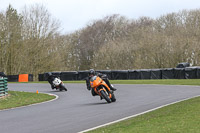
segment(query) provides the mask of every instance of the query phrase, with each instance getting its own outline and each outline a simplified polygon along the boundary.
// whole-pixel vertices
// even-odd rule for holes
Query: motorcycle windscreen
[[[97,76],[93,76],[90,80],[91,87],[94,87],[99,86],[102,80],[101,78]]]

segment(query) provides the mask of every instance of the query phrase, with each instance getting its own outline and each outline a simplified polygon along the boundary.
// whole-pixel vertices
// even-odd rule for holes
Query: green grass
[[[0,110],[5,109],[7,109],[17,107],[28,105],[36,103],[38,103],[50,100],[55,98],[55,96],[53,96],[46,94],[39,93],[37,94],[38,93],[25,92],[9,91],[8,92],[8,96],[4,98],[0,98]]]
[[[171,105],[162,108],[133,118],[114,124],[101,128],[88,132],[91,133],[200,133],[200,97],[196,97],[198,98],[195,98]]]

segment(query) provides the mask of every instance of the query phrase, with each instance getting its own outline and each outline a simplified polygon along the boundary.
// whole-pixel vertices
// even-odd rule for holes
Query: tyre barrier
[[[0,97],[4,96],[8,94],[8,90],[7,81],[8,83],[7,78],[3,77],[0,77]]]
[[[99,72],[107,75],[110,80],[130,80],[149,79],[200,79],[200,67],[188,67],[184,68],[171,68],[153,69],[148,69],[130,70],[96,70],[96,72]],[[77,71],[53,72],[51,73],[57,76],[61,78],[60,79],[64,81],[75,80],[84,80],[88,75],[89,70],[84,70],[86,71]],[[47,79],[47,73],[42,73],[44,74],[39,74],[39,81],[46,81]]]

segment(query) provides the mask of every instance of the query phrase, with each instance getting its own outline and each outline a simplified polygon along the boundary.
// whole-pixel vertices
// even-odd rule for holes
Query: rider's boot
[[[100,98],[101,101],[103,99],[101,95]]]
[[[109,87],[112,91],[116,91],[118,89],[114,88],[115,87],[111,84],[110,83],[108,80],[108,79],[104,79],[104,80]]]
[[[51,88],[54,89],[55,88],[53,84],[51,84]]]
[[[110,88],[112,91],[116,91],[118,89],[114,88],[114,87],[111,83]]]

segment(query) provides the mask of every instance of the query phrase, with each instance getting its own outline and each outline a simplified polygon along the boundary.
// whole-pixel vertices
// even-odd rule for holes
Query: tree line
[[[20,14],[10,4],[5,12],[0,12],[0,41],[1,45],[0,54],[0,71],[4,72],[8,75],[13,75],[23,73],[33,74],[36,80],[38,74],[51,71],[72,71],[87,70],[91,68],[102,70],[115,70],[140,69],[163,68],[172,68],[181,62],[188,62],[196,66],[200,65],[200,47],[199,43],[200,35],[200,9],[190,10],[183,10],[176,13],[170,13],[159,17],[155,19],[147,17],[141,17],[137,19],[127,19],[126,17],[116,14],[111,15],[98,20],[94,20],[89,23],[83,28],[69,34],[61,34],[61,29],[59,20],[53,18],[45,6],[36,4],[28,7],[25,6]]]

